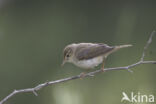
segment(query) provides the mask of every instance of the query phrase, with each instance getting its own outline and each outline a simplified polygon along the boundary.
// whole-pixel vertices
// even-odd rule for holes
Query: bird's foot
[[[105,69],[103,68],[100,69],[102,70],[100,71],[105,72]]]
[[[101,71],[104,72],[105,72],[104,65],[101,67]]]
[[[82,79],[87,75],[85,74],[87,73],[83,72],[81,73],[80,74],[80,79]]]

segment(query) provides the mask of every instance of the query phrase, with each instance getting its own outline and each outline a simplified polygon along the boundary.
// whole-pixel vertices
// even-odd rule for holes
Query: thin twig
[[[152,41],[153,36],[156,34],[156,31],[153,31],[150,36],[149,39],[144,47],[144,48],[141,59],[139,60],[142,61],[143,61],[145,56],[146,51]]]
[[[81,74],[79,75],[78,75],[66,78],[53,81],[49,81],[38,85],[36,87],[23,89],[17,90],[15,90],[3,99],[0,102],[0,104],[2,104],[15,95],[19,93],[24,93],[31,92],[35,95],[37,96],[37,94],[38,96],[37,91],[40,90],[45,87],[51,85],[59,83],[66,82],[72,80],[81,78]],[[156,34],[156,32],[154,31],[153,31],[150,36],[149,39],[144,47],[144,48],[140,61],[137,62],[133,64],[127,66],[121,67],[110,68],[106,68],[104,69],[105,71],[120,70],[125,70],[125,69],[130,71],[129,69],[139,65],[142,64],[156,64],[156,61],[144,61],[145,54],[148,47],[152,41],[153,36]],[[100,73],[103,71],[101,70],[95,70],[97,71],[90,72],[84,75],[84,77],[89,77],[93,76],[98,73]]]

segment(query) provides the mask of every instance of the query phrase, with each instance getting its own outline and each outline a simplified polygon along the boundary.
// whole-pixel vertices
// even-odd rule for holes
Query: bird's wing
[[[114,49],[114,47],[111,47],[105,44],[101,43],[97,43],[97,44],[88,45],[78,46],[77,50],[76,51],[76,58],[79,60],[85,60],[93,58],[101,55],[105,55],[106,54]]]

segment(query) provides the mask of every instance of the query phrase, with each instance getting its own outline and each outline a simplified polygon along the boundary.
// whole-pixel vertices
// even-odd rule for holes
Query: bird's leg
[[[105,72],[104,68],[106,57],[104,57],[103,60],[102,67],[101,68],[102,72]]]
[[[89,71],[89,69],[86,69],[86,71],[81,73],[80,74],[80,79],[83,79]],[[95,75],[89,75],[87,76],[92,76],[93,77]]]

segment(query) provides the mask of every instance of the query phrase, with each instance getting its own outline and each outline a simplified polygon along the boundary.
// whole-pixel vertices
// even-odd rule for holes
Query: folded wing
[[[78,60],[85,60],[93,58],[99,56],[107,54],[115,48],[113,47],[111,47],[107,45],[102,43],[97,43],[99,44],[87,45],[82,47],[82,46],[76,49],[79,49],[75,51],[77,51],[76,56]]]

